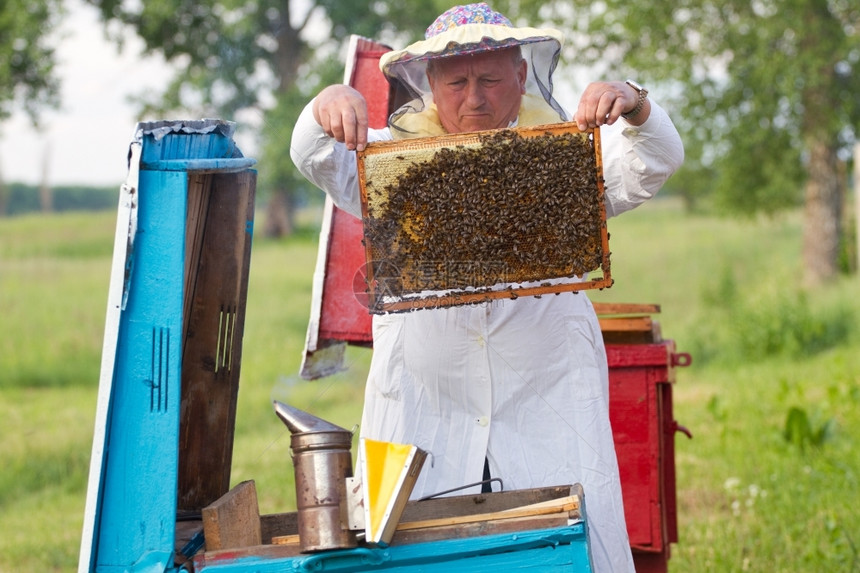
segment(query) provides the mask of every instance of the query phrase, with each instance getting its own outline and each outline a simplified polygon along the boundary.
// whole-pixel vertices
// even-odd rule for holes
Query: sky
[[[0,174],[7,183],[16,182],[39,184],[42,179],[43,165],[47,166],[47,182],[51,185],[81,184],[102,186],[121,185],[127,174],[127,152],[137,121],[165,118],[139,118],[128,98],[134,94],[158,88],[159,83],[170,77],[170,68],[161,58],[141,56],[142,42],[131,32],[123,52],[104,38],[103,27],[94,8],[77,0],[66,2],[68,12],[60,31],[63,37],[58,50],[58,71],[62,81],[61,110],[43,113],[41,130],[36,131],[24,113],[16,113],[11,119],[0,124]],[[243,152],[248,156],[247,146],[238,141]]]
[[[57,69],[61,80],[61,109],[43,112],[41,126],[37,131],[23,113],[17,113],[0,125],[0,176],[7,183],[17,182],[37,185],[41,183],[44,167],[48,185],[74,185],[119,186],[127,175],[127,152],[137,123],[144,120],[169,119],[200,119],[186,118],[137,117],[135,105],[128,101],[131,96],[155,90],[162,92],[160,85],[172,76],[171,68],[158,56],[142,56],[142,42],[134,33],[129,32],[122,52],[104,37],[103,27],[95,8],[78,0],[67,0],[66,5],[68,13],[60,28]],[[254,141],[248,130],[240,130],[235,136],[238,146],[246,156],[255,157]],[[240,122],[242,118],[224,118]],[[556,90],[560,97],[565,90]],[[561,101],[571,109],[570,102]]]

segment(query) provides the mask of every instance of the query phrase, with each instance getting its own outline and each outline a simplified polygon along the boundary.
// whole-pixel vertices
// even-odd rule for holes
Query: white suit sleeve
[[[622,119],[611,126],[601,127],[601,142],[604,164],[605,198],[607,217],[615,216],[634,208],[655,195],[672,173],[680,167],[684,158],[684,150],[679,134],[665,110],[652,101],[650,117],[640,126],[632,126]]]
[[[311,101],[304,109],[297,120],[292,136],[290,150],[291,158],[298,169],[308,180],[328,194],[336,206],[361,219],[361,204],[355,152],[347,149],[345,145],[326,135],[313,116]],[[376,130],[370,129],[368,135],[369,142],[389,139],[388,130]]]

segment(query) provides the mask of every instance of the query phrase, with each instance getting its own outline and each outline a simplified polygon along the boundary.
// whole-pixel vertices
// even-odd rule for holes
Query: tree
[[[109,25],[117,23],[129,26],[143,39],[147,53],[160,53],[178,69],[164,92],[141,98],[141,106],[145,113],[190,112],[200,117],[235,117],[241,110],[262,114],[260,182],[270,193],[270,206],[287,214],[286,218],[269,217],[267,224],[274,234],[288,233],[291,228],[290,214],[296,197],[308,184],[294,170],[289,159],[288,147],[293,124],[301,108],[322,84],[342,81],[342,46],[352,33],[376,39],[414,39],[437,14],[439,2],[380,0],[311,0],[301,3],[288,0],[152,0],[134,1],[112,0],[87,0],[97,7],[118,42],[123,36]],[[400,35],[397,30],[411,30],[414,34]]]
[[[55,50],[48,40],[62,13],[60,0],[1,0],[0,5],[0,120],[7,119],[15,107],[21,106],[35,123],[40,111],[47,107],[56,107],[58,100],[59,82],[54,72]]]
[[[55,74],[55,51],[49,39],[62,13],[60,0],[0,0],[0,122],[8,118],[13,110],[20,107],[27,113],[33,123],[37,124],[40,113],[44,108],[56,107],[58,103],[59,81]],[[0,216],[5,212],[6,198],[6,187],[0,177]]]
[[[605,0],[599,3],[577,0],[543,5],[542,17],[575,31],[569,48],[578,62],[595,65],[615,75],[629,74],[661,88],[661,100],[673,107],[673,116],[686,143],[687,167],[677,175],[694,195],[701,195],[703,189],[710,189],[719,205],[733,213],[773,212],[803,203],[805,208],[803,262],[807,281],[814,285],[837,275],[845,181],[839,161],[847,159],[860,127],[860,6],[854,0],[684,0],[667,3],[631,0]],[[534,10],[541,2],[526,0],[524,8]]]

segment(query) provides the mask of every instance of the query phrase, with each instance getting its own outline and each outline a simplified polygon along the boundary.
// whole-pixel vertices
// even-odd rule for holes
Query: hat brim
[[[480,24],[466,24],[449,29],[428,39],[416,42],[401,50],[385,53],[380,60],[380,68],[386,76],[397,76],[391,71],[391,67],[441,58],[472,54],[543,42],[554,42],[559,52],[563,44],[563,36],[559,31],[549,28],[542,29],[527,27],[518,28],[498,25]]]

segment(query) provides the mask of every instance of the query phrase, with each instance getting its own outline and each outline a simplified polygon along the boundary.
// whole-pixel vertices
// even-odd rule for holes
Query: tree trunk
[[[3,217],[7,215],[8,191],[2,171],[2,164],[0,164],[0,217]]]
[[[854,146],[854,160],[853,183],[854,217],[854,226],[853,224],[855,243],[855,249],[854,272],[860,271],[860,142],[856,142]]]
[[[300,37],[300,33],[305,24],[295,27],[291,23],[290,0],[284,0],[281,4],[281,18],[282,24],[278,29],[276,36],[278,44],[277,52],[275,58],[275,66],[279,82],[277,90],[280,95],[287,93],[294,86],[298,73],[298,67],[302,60],[305,47]],[[292,195],[292,190],[285,186],[282,181],[274,183],[274,188],[270,199],[266,205],[265,212],[264,235],[268,237],[281,237],[290,235],[294,228],[294,199]],[[309,17],[310,13],[304,17]]]
[[[805,191],[805,201],[803,251],[805,281],[808,286],[819,285],[835,278],[838,273],[838,261],[841,235],[842,205],[841,183],[838,173],[838,159],[835,146],[827,141],[811,141],[808,147],[809,153],[808,178]]]
[[[294,211],[292,198],[290,192],[284,189],[277,189],[272,195],[266,206],[265,212],[266,212],[264,227],[264,236],[271,238],[283,237],[292,234],[294,227]]]
[[[40,208],[43,213],[48,213],[53,212],[54,208],[53,203],[53,190],[49,183],[49,171],[51,150],[50,146],[46,146],[43,157],[41,169],[41,179],[39,189]]]
[[[53,191],[51,187],[43,181],[40,185],[38,194],[39,194],[40,209],[42,213],[49,213],[53,212]]]

